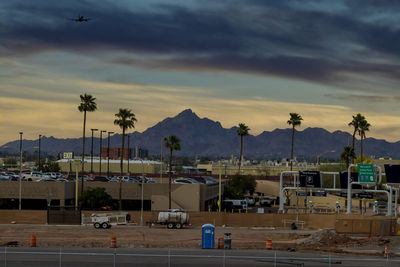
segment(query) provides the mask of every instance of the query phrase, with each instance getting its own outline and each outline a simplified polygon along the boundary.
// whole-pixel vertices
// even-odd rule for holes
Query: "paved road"
[[[275,256],[275,251],[247,250],[227,250],[173,249],[169,250],[165,249],[124,248],[118,249],[84,248],[61,249],[51,248],[0,248],[0,266],[12,267],[27,266],[43,267],[52,266],[69,266],[73,267],[84,266],[108,267],[113,266],[185,266],[278,266],[282,267],[291,266],[361,266],[365,267],[370,266],[400,266],[400,259],[396,258],[390,259],[388,263],[383,257],[372,257],[348,255],[335,255],[331,256],[318,254],[277,251]]]

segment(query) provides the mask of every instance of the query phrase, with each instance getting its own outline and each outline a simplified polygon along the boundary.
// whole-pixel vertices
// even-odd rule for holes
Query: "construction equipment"
[[[181,229],[184,225],[188,225],[189,223],[189,214],[185,211],[178,209],[171,209],[165,212],[159,212],[158,217],[157,223],[164,225],[167,225],[168,230],[169,229],[175,228],[177,229]]]
[[[111,228],[112,225],[124,225],[128,224],[127,217],[130,217],[128,213],[117,213],[119,214],[113,213],[101,213],[97,214],[92,214],[91,217],[91,221],[96,229],[106,229]]]

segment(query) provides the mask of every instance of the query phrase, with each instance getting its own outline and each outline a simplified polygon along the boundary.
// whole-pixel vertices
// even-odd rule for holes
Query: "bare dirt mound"
[[[303,249],[311,248],[318,249],[334,249],[339,247],[344,248],[342,247],[355,246],[359,246],[363,245],[366,241],[362,239],[352,238],[342,234],[337,234],[336,231],[329,229],[323,229],[323,230],[316,232],[312,234],[306,239],[305,239],[301,245]]]

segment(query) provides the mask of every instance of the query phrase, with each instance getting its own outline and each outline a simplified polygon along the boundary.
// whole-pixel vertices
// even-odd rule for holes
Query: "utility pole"
[[[104,130],[101,130],[100,133],[100,143],[99,158],[99,174],[101,177],[102,173],[102,167],[101,163],[102,157],[102,135],[103,131],[105,133],[108,131]]]
[[[39,133],[38,146],[38,171],[41,171],[41,136]]]
[[[22,208],[22,138],[23,132],[19,132],[20,136],[20,167],[19,184],[19,210],[23,209]]]
[[[108,132],[108,140],[107,155],[107,177],[111,176],[110,175],[109,166],[110,148],[110,134],[112,134],[115,132]]]
[[[94,131],[98,131],[98,129],[91,129],[91,168],[90,173],[93,174],[93,139]]]
[[[161,138],[160,147],[161,147],[160,152],[160,178],[162,184],[163,182],[163,176],[162,178],[163,173],[162,175],[163,169],[163,138]]]
[[[127,134],[128,140],[128,152],[127,167],[127,171],[129,177],[130,175],[130,169],[129,165],[130,153],[130,136],[131,135]]]

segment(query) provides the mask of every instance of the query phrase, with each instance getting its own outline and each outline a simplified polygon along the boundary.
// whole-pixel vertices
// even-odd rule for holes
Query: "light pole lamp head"
[[[24,134],[22,133],[24,132],[19,132],[20,135]]]
[[[91,129],[91,131],[98,131],[98,129]]]
[[[102,133],[104,132],[105,133],[108,131],[104,130],[99,131]]]

